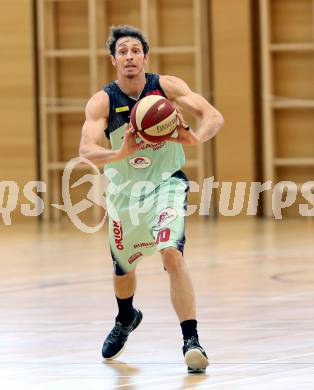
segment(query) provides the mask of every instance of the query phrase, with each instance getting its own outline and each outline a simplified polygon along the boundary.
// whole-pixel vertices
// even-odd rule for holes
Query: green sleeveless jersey
[[[140,195],[139,189],[146,183],[146,193],[151,190],[152,191],[171,176],[182,167],[185,162],[185,155],[182,145],[177,143],[165,141],[157,145],[143,144],[142,148],[130,156],[117,162],[106,164],[104,171],[109,180],[108,194],[123,195],[128,197]],[[105,130],[105,134],[110,141],[113,150],[119,149],[123,141],[124,132],[127,130],[130,119],[130,113],[133,107],[139,99],[152,94],[157,94],[166,97],[166,96],[159,83],[159,75],[155,74],[145,73],[146,83],[140,96],[136,100],[124,94],[115,81],[111,82],[102,89],[109,95],[110,107],[108,122],[108,126]]]

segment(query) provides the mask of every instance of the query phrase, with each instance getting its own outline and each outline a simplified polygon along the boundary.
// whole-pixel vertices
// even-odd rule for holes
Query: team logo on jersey
[[[115,244],[118,250],[124,250],[123,239],[123,234],[122,225],[120,221],[117,221],[113,220],[113,232],[114,236]]]
[[[121,106],[123,107],[119,107],[115,108],[115,111],[118,113],[122,112],[129,111],[129,106]]]
[[[130,165],[135,168],[140,169],[146,168],[150,166],[151,165],[151,161],[149,158],[145,157],[133,157],[129,162]]]
[[[167,225],[178,217],[178,213],[175,209],[171,208],[167,208],[163,210],[162,210],[157,219],[157,223],[158,227],[163,227]]]
[[[135,261],[144,254],[142,252],[138,252],[136,253],[129,257],[131,258],[128,259],[128,263],[131,264]]]

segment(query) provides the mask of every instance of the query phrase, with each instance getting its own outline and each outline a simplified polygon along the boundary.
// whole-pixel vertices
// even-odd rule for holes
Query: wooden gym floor
[[[106,239],[106,230],[93,235],[83,234],[70,225],[55,225],[19,224],[0,228],[1,257],[0,318],[0,380],[2,389],[54,389],[58,390],[155,389],[288,390],[309,390],[314,388],[314,220],[303,219],[282,222],[229,219],[217,222],[195,219],[188,220],[186,255],[197,293],[199,328],[202,343],[208,353],[211,363],[206,375],[188,375],[182,358],[180,329],[169,301],[167,273],[163,271],[158,256],[144,259],[138,269],[139,282],[135,303],[144,313],[143,323],[130,337],[126,350],[117,361],[108,364],[103,362],[100,352],[104,337],[111,328],[116,310],[111,281],[111,266]]]

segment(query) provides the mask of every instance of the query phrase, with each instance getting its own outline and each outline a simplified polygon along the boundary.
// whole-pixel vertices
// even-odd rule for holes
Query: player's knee
[[[170,273],[179,271],[184,265],[184,259],[181,252],[176,248],[172,247],[162,249],[161,252],[163,263],[166,270]]]

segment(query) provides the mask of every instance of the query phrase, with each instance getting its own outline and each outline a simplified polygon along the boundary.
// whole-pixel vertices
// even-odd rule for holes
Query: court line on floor
[[[103,365],[103,362],[56,362],[48,361],[44,362],[40,361],[35,362],[29,361],[30,362],[25,361],[0,361],[0,365],[7,365],[26,366],[30,366],[34,365],[36,366],[47,365],[51,366],[56,365],[74,365],[74,366],[78,365],[87,366],[87,365],[96,366]],[[264,361],[258,362],[250,362],[245,362],[212,362],[210,366],[231,366],[235,364],[240,367],[247,365],[314,365],[314,361],[312,362],[270,362]],[[176,362],[172,361],[160,363],[161,362],[145,362],[137,361],[135,362],[129,362],[124,364],[133,365],[149,365],[156,366],[171,365],[175,366],[176,365],[181,366],[183,361],[178,361]],[[229,369],[229,367],[224,368],[220,368],[219,371]],[[117,364],[123,364],[121,363],[114,363]]]
[[[241,368],[242,369],[237,371],[240,371],[246,369],[250,366],[258,364],[259,368],[267,365],[273,362],[277,362],[280,363],[280,361],[285,360],[297,358],[305,356],[310,356],[314,355],[314,351],[310,353],[302,354],[290,356],[285,358],[278,358],[270,359],[266,361],[262,361],[258,363],[251,363],[245,364],[245,366],[238,364],[231,366],[225,367],[215,371],[216,372],[220,372],[228,370],[237,368]],[[138,385],[144,385],[157,382],[171,379],[180,377],[181,379],[182,377],[182,373],[181,375],[177,375],[173,376],[172,375],[168,375],[165,377],[160,378],[148,381],[140,382],[134,382],[127,384],[113,386],[112,389]],[[229,381],[225,383],[226,384],[231,383],[234,383],[234,381]],[[217,385],[219,384],[213,384],[208,387],[212,387]],[[199,385],[198,387],[204,387],[203,385]],[[220,384],[224,384],[224,383],[219,383],[220,386]],[[313,364],[314,366],[314,361]]]
[[[227,381],[209,384],[208,383],[202,384],[197,385],[197,388],[211,388],[217,386],[228,384],[238,384],[244,382],[250,383],[255,378],[259,375],[259,377],[267,375],[277,375],[281,373],[279,372],[272,372],[268,373],[257,373],[253,374],[248,378],[240,378]],[[300,367],[293,369],[289,368],[289,372],[291,372],[291,370],[295,371],[299,371],[305,369],[309,368],[308,367],[298,368]],[[186,388],[183,390],[195,390],[195,387],[188,387],[190,388]],[[253,367],[245,367],[248,369],[253,369]],[[267,367],[267,364],[262,365]],[[252,385],[256,385],[256,383],[254,384]]]

